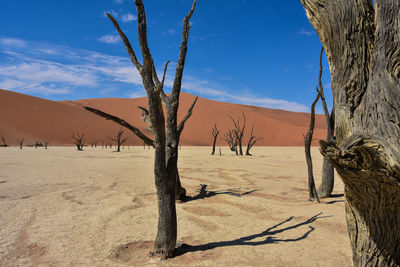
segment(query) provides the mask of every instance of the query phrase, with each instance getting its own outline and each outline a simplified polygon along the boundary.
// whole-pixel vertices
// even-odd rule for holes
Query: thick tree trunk
[[[177,223],[175,201],[176,178],[169,174],[165,164],[166,157],[165,146],[165,141],[160,139],[159,141],[156,137],[154,170],[155,184],[156,184],[158,204],[158,222],[157,233],[155,241],[154,254],[166,258],[172,257],[175,249],[177,236]]]
[[[321,153],[331,161],[342,178],[345,185],[345,196],[346,216],[355,266],[400,266],[400,112],[400,18],[400,2],[396,0],[375,0],[375,11],[371,1],[365,0],[300,0],[307,10],[307,15],[317,32],[326,50],[331,69],[335,111],[336,142],[321,142]]]

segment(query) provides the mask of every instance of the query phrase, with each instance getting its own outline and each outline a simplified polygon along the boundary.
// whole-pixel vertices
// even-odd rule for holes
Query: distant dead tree
[[[236,119],[238,120],[236,122],[233,117],[230,114],[229,116],[232,121],[234,125],[234,133],[236,137],[237,143],[237,145],[239,149],[239,153],[242,157],[243,156],[242,143],[242,139],[244,134],[246,123],[246,118],[244,114],[245,113],[242,113],[243,119],[243,125],[240,125],[240,118]]]
[[[332,112],[330,114],[327,106],[324,94],[324,90],[322,82],[322,75],[323,71],[322,58],[324,50],[322,46],[320,54],[320,68],[318,81],[319,85],[319,92],[325,116],[326,124],[327,131],[326,142],[330,142],[334,141],[334,108],[332,108]],[[334,187],[334,168],[332,164],[328,159],[324,158],[323,163],[322,178],[321,183],[318,189],[318,197],[325,198],[330,197]]]
[[[43,147],[43,143],[39,141],[35,141],[35,145],[34,143],[35,149],[37,149],[37,147]]]
[[[45,149],[47,149],[49,144],[50,144],[50,141],[44,141],[44,145]]]
[[[234,132],[234,130],[228,130],[228,132],[224,134],[224,139],[225,141],[228,145],[231,151],[234,152],[236,151],[236,154],[238,154],[237,151],[237,140],[236,136]]]
[[[317,191],[315,185],[313,173],[313,167],[311,155],[311,145],[313,134],[315,122],[315,108],[316,104],[320,98],[320,92],[317,85],[317,96],[311,106],[311,114],[310,121],[309,130],[305,136],[305,151],[306,161],[308,169],[308,183],[309,197],[309,201],[313,201],[316,200],[320,202]]]
[[[213,143],[212,151],[211,155],[214,155],[215,151],[215,147],[219,132],[218,128],[217,130],[217,125],[216,122],[213,128],[212,127]]]
[[[250,150],[254,145],[257,141],[264,139],[260,137],[261,138],[256,138],[253,133],[255,124],[253,123],[251,130],[250,136],[247,146],[246,152],[246,156],[252,156],[252,154],[250,154]]]
[[[153,255],[159,255],[163,258],[173,257],[176,245],[177,233],[177,225],[175,199],[180,196],[185,192],[179,191],[178,181],[179,177],[177,165],[179,140],[186,121],[191,116],[193,108],[197,100],[197,96],[186,115],[178,126],[177,116],[183,71],[185,62],[190,25],[189,21],[194,11],[196,0],[183,22],[182,39],[177,62],[175,76],[170,95],[168,97],[163,90],[166,72],[169,61],[165,64],[163,77],[160,82],[156,72],[154,62],[148,46],[147,37],[147,29],[145,12],[142,0],[134,0],[137,11],[138,31],[139,43],[142,53],[143,65],[139,62],[133,49],[128,39],[119,26],[116,20],[108,13],[106,14],[112,22],[124,43],[132,62],[141,75],[143,84],[147,94],[149,109],[149,116],[151,124],[151,128],[154,135],[154,140],[150,139],[137,128],[117,117],[89,107],[84,107],[88,110],[107,119],[111,120],[132,131],[147,144],[155,148],[155,156],[154,171],[157,194],[159,215],[158,220],[157,234],[155,242]],[[167,112],[167,118],[165,119],[162,104],[164,104]]]
[[[9,146],[6,142],[6,141],[4,137],[0,138],[2,139],[2,144],[0,146],[3,147],[8,147]]]
[[[22,139],[18,139],[18,143],[20,147],[21,151],[22,150],[24,139],[23,137]]]
[[[76,146],[78,151],[83,151],[83,148],[85,144],[84,133],[80,134],[78,133],[77,135],[73,134],[72,138],[74,139],[74,143]]]
[[[111,140],[117,143],[117,151],[115,152],[120,152],[120,149],[121,145],[122,145],[127,141],[128,137],[123,137],[124,130],[121,128],[120,128],[115,138],[113,137],[109,137]]]

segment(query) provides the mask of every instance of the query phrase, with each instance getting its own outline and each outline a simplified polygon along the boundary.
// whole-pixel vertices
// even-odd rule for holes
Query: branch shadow
[[[207,189],[207,184],[200,184],[200,189],[198,194],[194,196],[186,196],[186,198],[181,202],[186,202],[213,197],[213,196],[222,194],[229,195],[237,197],[241,197],[242,196],[247,195],[260,190],[261,189],[256,189],[242,193],[237,193],[232,189],[221,190],[209,191]]]
[[[213,242],[207,243],[207,244],[191,246],[191,245],[183,243],[175,249],[175,256],[180,256],[186,253],[190,252],[205,251],[220,247],[235,246],[256,246],[268,244],[272,244],[282,242],[294,242],[302,240],[308,237],[310,233],[316,229],[312,226],[308,226],[309,230],[302,235],[297,238],[284,239],[280,239],[274,236],[274,235],[300,227],[306,225],[310,224],[316,220],[322,218],[333,217],[331,216],[320,216],[322,212],[313,216],[307,220],[281,229],[275,229],[291,221],[294,217],[292,216],[285,220],[271,227],[260,233],[243,237],[237,239],[225,241]],[[251,241],[258,238],[265,238],[264,240],[258,241]]]

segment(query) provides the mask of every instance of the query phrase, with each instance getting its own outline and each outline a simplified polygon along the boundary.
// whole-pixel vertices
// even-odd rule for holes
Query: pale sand
[[[81,153],[72,147],[28,148],[21,150],[14,148],[0,148],[0,266],[153,266],[182,265],[195,266],[352,266],[351,253],[345,220],[343,196],[325,199],[319,204],[308,201],[306,168],[303,148],[277,147],[254,147],[254,157],[235,157],[226,147],[222,148],[222,156],[210,156],[210,147],[181,147],[179,164],[182,183],[190,196],[196,196],[202,184],[207,185],[208,194],[203,198],[198,197],[184,203],[177,203],[178,223],[178,240],[191,246],[180,250],[181,255],[167,261],[151,260],[147,255],[151,248],[151,242],[155,237],[157,221],[156,195],[152,168],[154,151],[137,147],[126,148],[120,153],[113,153],[109,150],[87,148]],[[322,160],[317,148],[312,148],[317,185],[319,186]],[[343,194],[343,183],[336,178],[334,194]],[[319,214],[314,221],[306,221]]]

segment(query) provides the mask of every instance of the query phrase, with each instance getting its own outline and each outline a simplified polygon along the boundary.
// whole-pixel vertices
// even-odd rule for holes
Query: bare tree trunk
[[[9,146],[6,142],[4,137],[1,138],[3,143],[1,146],[4,147],[8,147]]]
[[[317,88],[318,93],[316,98],[312,104],[311,107],[311,114],[309,130],[306,135],[305,138],[305,149],[306,161],[308,169],[308,183],[309,197],[309,201],[313,201],[316,200],[320,202],[317,191],[315,185],[313,173],[313,167],[311,155],[311,145],[313,134],[315,122],[315,106],[318,101],[320,97],[320,90],[319,92]]]
[[[19,139],[18,141],[21,151],[23,147],[23,145],[24,139]]]
[[[330,114],[327,106],[324,94],[324,88],[322,82],[322,75],[323,71],[322,58],[324,50],[322,46],[320,54],[320,67],[318,83],[319,83],[319,91],[322,104],[324,111],[326,122],[327,133],[326,142],[330,142],[334,140],[334,121],[333,114],[334,116],[334,111]],[[323,162],[322,177],[320,186],[318,190],[318,197],[325,198],[330,197],[334,187],[334,168],[330,161],[325,158],[324,157]]]
[[[211,155],[214,155],[215,153],[215,147],[219,132],[217,128],[217,125],[216,122],[212,130],[213,140],[212,152]]]
[[[396,0],[374,0],[375,7],[370,0],[301,0],[310,21],[316,30],[324,46],[331,67],[335,114],[336,140],[332,142],[320,141],[322,154],[331,161],[342,178],[345,185],[345,202],[347,222],[353,254],[354,266],[400,266],[400,142],[400,71],[399,67],[400,41],[400,2]]]

